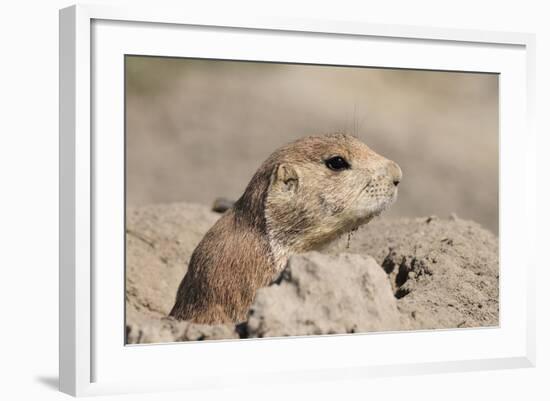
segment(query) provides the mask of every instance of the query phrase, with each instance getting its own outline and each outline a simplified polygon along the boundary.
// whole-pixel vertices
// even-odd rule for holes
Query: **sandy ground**
[[[208,207],[195,204],[180,203],[128,208],[127,215],[126,323],[128,343],[146,343],[301,335],[355,333],[362,332],[498,326],[499,319],[499,289],[498,242],[494,234],[473,222],[459,219],[454,216],[414,218],[378,218],[352,235],[342,237],[318,253],[299,255],[291,259],[280,283],[259,290],[247,321],[239,326],[204,326],[165,319],[174,302],[177,286],[186,271],[190,255],[204,234],[220,215],[212,212]]]
[[[496,75],[482,74],[290,65],[133,57],[127,60],[126,136],[127,152],[127,205],[144,205],[162,202],[194,202],[210,205],[216,197],[238,198],[261,162],[277,147],[299,137],[342,130],[356,134],[375,150],[400,164],[404,174],[398,201],[389,212],[390,217],[457,214],[476,222],[498,234],[498,79]]]

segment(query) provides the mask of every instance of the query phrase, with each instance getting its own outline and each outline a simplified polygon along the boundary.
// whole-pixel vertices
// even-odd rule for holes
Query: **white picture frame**
[[[259,383],[365,377],[534,366],[535,362],[534,247],[535,225],[535,135],[530,123],[534,97],[534,36],[529,34],[369,24],[365,22],[300,20],[269,18],[235,20],[213,15],[188,15],[184,12],[149,8],[114,8],[107,6],[79,5],[60,10],[60,390],[76,396],[102,394],[193,389],[243,385],[252,380]],[[501,74],[500,91],[500,208],[501,316],[499,328],[447,330],[301,338],[271,339],[124,347],[123,294],[120,289],[123,284],[123,193],[123,116],[121,76],[122,54],[137,54],[287,61],[365,65],[365,60],[349,50],[356,46],[369,46],[369,66],[495,72]],[[417,350],[383,351],[388,344],[395,343],[397,335],[400,342],[415,341]],[[290,368],[281,354],[295,355],[296,360]],[[181,359],[193,361],[191,369],[182,368]],[[221,360],[214,368],[204,361]],[[338,37],[340,48],[330,43]]]

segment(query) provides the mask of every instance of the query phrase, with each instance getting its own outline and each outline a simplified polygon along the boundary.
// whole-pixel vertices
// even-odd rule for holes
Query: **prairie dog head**
[[[397,187],[402,177],[401,169],[396,163],[381,156],[373,151],[365,144],[353,136],[342,134],[332,134],[323,136],[307,137],[284,146],[271,155],[261,169],[270,172],[269,185],[265,201],[265,215],[268,234],[274,243],[291,251],[300,252],[317,248],[341,234],[356,228],[365,223],[389,207],[397,198]]]

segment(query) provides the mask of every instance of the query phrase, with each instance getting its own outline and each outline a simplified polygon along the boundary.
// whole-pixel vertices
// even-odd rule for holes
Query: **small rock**
[[[221,197],[223,198],[217,198],[214,202],[213,206],[212,207],[212,211],[219,213],[223,213],[229,209],[232,208],[235,202],[226,198]]]
[[[428,224],[433,221],[437,219],[437,216],[433,215],[431,216],[430,216],[426,219],[426,223]]]

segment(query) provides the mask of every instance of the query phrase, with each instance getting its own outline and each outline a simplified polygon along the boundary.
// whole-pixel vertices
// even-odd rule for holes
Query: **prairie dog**
[[[396,163],[381,156],[355,137],[343,133],[303,138],[279,148],[260,166],[240,198],[215,224],[206,234],[192,254],[188,270],[180,284],[170,316],[182,320],[205,324],[238,323],[244,321],[257,289],[269,285],[283,270],[290,254],[318,249],[335,238],[364,224],[390,206],[397,198],[397,187],[402,177],[401,169]]]

